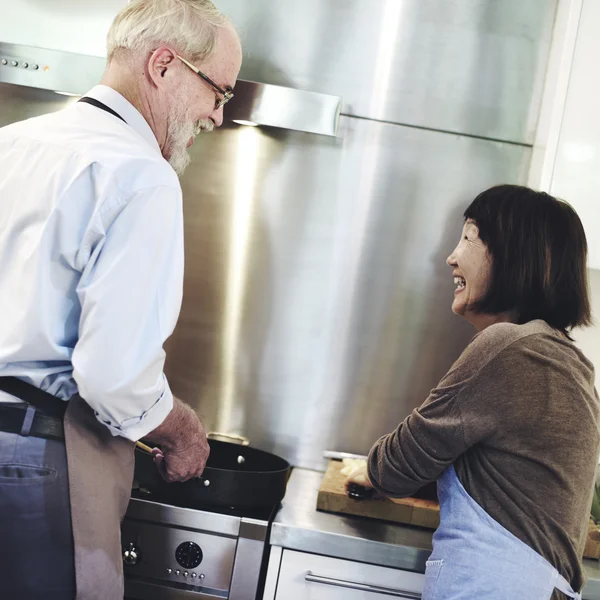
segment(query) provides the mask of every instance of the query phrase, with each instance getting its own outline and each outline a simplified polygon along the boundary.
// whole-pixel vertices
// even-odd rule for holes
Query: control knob
[[[133,542],[131,542],[128,547],[123,554],[123,560],[126,565],[132,566],[137,564],[139,560],[140,556],[139,552],[136,548]]]
[[[200,547],[196,543],[188,541],[180,544],[176,550],[175,557],[178,564],[186,569],[194,569],[203,561],[203,553]]]

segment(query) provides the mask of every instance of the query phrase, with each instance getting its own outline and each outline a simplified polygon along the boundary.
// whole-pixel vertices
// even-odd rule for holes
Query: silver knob
[[[204,480],[203,484],[205,487],[209,487],[210,485],[210,481],[208,480]]]
[[[39,65],[36,64],[31,67],[35,70],[39,70]]]
[[[2,59],[1,62],[2,65],[6,66],[8,63],[9,62],[5,59]]]
[[[27,67],[28,69],[29,65],[27,62],[23,62],[25,63],[22,63],[22,67],[26,69]]]
[[[202,581],[203,580],[205,579],[205,575],[204,574],[200,574],[199,577]]]
[[[124,551],[123,556],[123,560],[126,565],[132,566],[138,563],[139,558],[139,554],[133,543],[130,543],[128,548]]]
[[[192,573],[192,578],[196,578],[197,576],[197,574],[196,573]]]
[[[167,572],[168,574],[172,574],[173,571],[172,568],[167,568]]]
[[[244,457],[240,455],[237,459],[238,464],[240,464],[240,465],[245,463],[245,459]]]
[[[188,577],[189,574],[186,570],[183,574],[184,577]]]
[[[12,62],[11,60],[11,65],[14,67],[18,66],[18,62],[13,60]]]
[[[180,575],[181,573],[181,571],[180,570],[176,570],[175,573],[176,575]]]

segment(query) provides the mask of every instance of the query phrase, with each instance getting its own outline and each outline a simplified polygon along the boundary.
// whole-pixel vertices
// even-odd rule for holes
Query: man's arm
[[[154,432],[153,440],[165,446],[165,464],[170,479],[183,479],[201,472],[207,456],[207,445],[203,429],[195,413],[179,402],[175,402],[163,371],[165,356],[163,345],[174,329],[180,311],[183,282],[183,231],[181,197],[179,190],[167,187],[155,187],[135,194],[108,227],[101,241],[93,250],[92,257],[84,271],[77,291],[82,307],[78,340],[72,356],[74,375],[80,394],[93,409],[98,419],[115,434],[135,441]],[[196,468],[180,467],[182,448],[186,449]]]

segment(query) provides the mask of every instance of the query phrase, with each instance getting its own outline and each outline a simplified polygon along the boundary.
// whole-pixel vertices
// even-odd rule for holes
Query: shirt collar
[[[149,125],[140,112],[127,100],[113,88],[103,85],[97,85],[84,96],[96,99],[109,107],[119,114],[126,122],[130,126],[140,135],[153,147],[162,154],[157,139]]]

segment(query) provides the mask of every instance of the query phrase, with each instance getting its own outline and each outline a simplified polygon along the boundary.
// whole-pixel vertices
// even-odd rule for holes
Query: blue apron
[[[549,600],[556,587],[570,598],[581,600],[581,594],[574,592],[571,586],[548,561],[490,517],[468,494],[457,477],[455,470],[451,465],[438,482],[441,522],[433,538],[433,552],[427,562],[422,600],[513,600],[519,598],[530,600]]]

